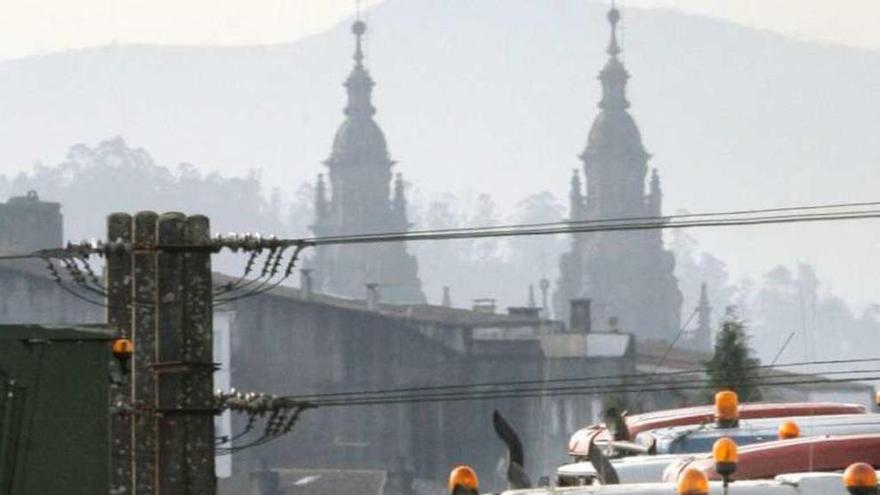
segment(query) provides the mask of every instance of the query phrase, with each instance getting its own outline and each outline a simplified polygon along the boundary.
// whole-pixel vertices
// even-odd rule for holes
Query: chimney
[[[495,313],[496,303],[496,299],[486,298],[482,298],[478,299],[473,299],[473,311],[478,313],[493,314]]]
[[[541,306],[542,312],[542,316],[547,319],[549,319],[551,315],[550,316],[548,301],[548,294],[550,285],[550,281],[546,278],[542,278],[540,281],[540,285],[542,305]]]
[[[445,307],[450,307],[452,306],[450,289],[448,286],[444,286],[443,289],[442,306]]]
[[[368,310],[373,311],[378,311],[380,302],[380,297],[379,284],[375,283],[366,283],[366,306]]]
[[[313,283],[311,274],[313,270],[307,269],[300,269],[300,287],[303,299],[311,299],[313,292]]]
[[[590,299],[570,299],[570,326],[569,331],[573,333],[587,333],[591,332],[591,318]]]
[[[610,317],[609,316],[608,323],[609,329],[608,331],[612,333],[619,333],[620,331],[619,325],[619,321],[618,317],[614,316]]]

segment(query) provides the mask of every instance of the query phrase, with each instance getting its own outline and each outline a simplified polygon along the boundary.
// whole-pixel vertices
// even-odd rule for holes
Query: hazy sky
[[[190,44],[243,44],[288,42],[323,30],[354,12],[356,0],[6,0],[0,3],[0,58],[15,58],[54,51],[119,42]],[[620,5],[672,7],[684,11],[729,19],[750,26],[769,29],[800,38],[841,43],[880,50],[880,0],[619,0]],[[362,0],[366,7],[382,0]],[[552,8],[552,0],[537,0]]]

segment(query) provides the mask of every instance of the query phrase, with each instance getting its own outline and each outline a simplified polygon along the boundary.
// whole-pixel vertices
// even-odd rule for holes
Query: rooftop
[[[366,300],[341,297],[315,292],[307,295],[302,289],[282,285],[265,294],[265,297],[276,297],[296,300],[306,303],[326,305],[348,309],[372,312],[395,318],[442,324],[452,326],[493,327],[541,326],[561,326],[557,321],[545,319],[538,319],[521,314],[492,313],[467,309],[421,303],[413,304],[402,304],[380,303],[375,311],[368,308]],[[215,272],[214,279],[216,285],[234,282],[237,278]]]

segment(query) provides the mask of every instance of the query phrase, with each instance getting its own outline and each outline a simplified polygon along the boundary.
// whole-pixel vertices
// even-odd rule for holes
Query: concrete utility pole
[[[109,479],[112,493],[118,495],[131,494],[132,464],[134,460],[132,446],[132,417],[129,413],[131,389],[131,372],[120,376],[112,386],[110,395],[111,401],[110,440],[110,468]],[[118,329],[120,338],[132,339],[132,280],[130,276],[132,259],[131,254],[127,252],[115,252],[107,256],[105,278],[107,282],[108,303],[106,317],[109,325]],[[108,241],[119,240],[125,242],[132,242],[132,216],[125,214],[113,214],[108,217],[107,226]]]
[[[132,361],[132,373],[133,385],[131,399],[135,412],[132,434],[133,449],[135,453],[133,461],[133,495],[153,494],[155,489],[156,437],[155,427],[156,391],[154,371],[156,319],[158,299],[156,293],[156,256],[153,251],[133,253],[133,265],[129,276],[132,277],[134,306],[133,315],[133,333],[134,355]],[[135,216],[133,230],[133,240],[136,245],[149,246],[156,244],[156,229],[158,217],[154,212],[140,212]]]
[[[111,465],[114,493],[137,495],[210,495],[216,492],[214,465],[214,442],[212,310],[212,285],[210,251],[157,251],[153,249],[139,249],[130,254],[113,255],[108,261],[108,321],[119,326],[121,335],[130,330],[135,349],[130,376],[131,389],[127,397],[134,411],[133,420],[114,419]],[[152,212],[139,212],[133,220],[126,214],[113,214],[108,221],[108,240],[127,239],[121,233],[131,224],[129,235],[137,246],[192,244],[207,244],[210,240],[209,219],[203,216],[186,216],[181,213],[168,213],[158,216]],[[114,308],[131,306],[129,321]]]

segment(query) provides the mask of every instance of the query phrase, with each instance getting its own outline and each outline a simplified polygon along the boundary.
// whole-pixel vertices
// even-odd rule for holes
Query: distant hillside
[[[624,10],[624,60],[631,73],[630,98],[654,166],[661,168],[667,211],[725,209],[878,197],[880,86],[880,54],[848,48],[808,44],[714,20],[660,10]],[[375,98],[393,157],[419,194],[468,188],[493,194],[504,206],[542,189],[565,195],[571,169],[577,167],[599,92],[595,76],[603,64],[608,33],[604,2],[511,0],[389,0],[370,12],[367,63],[377,83]],[[293,45],[240,48],[112,46],[0,63],[0,172],[13,173],[37,160],[58,163],[69,145],[122,135],[130,144],[145,147],[161,164],[182,161],[231,174],[261,167],[267,183],[291,190],[320,171],[344,103],[343,81],[351,65],[352,42],[348,23]],[[865,274],[880,270],[874,247],[879,237],[853,226],[762,231],[743,240],[742,231],[700,235],[705,245],[740,270],[757,270],[791,258],[808,258],[850,295],[866,299],[880,287]],[[850,259],[866,260],[857,271],[850,266]]]

